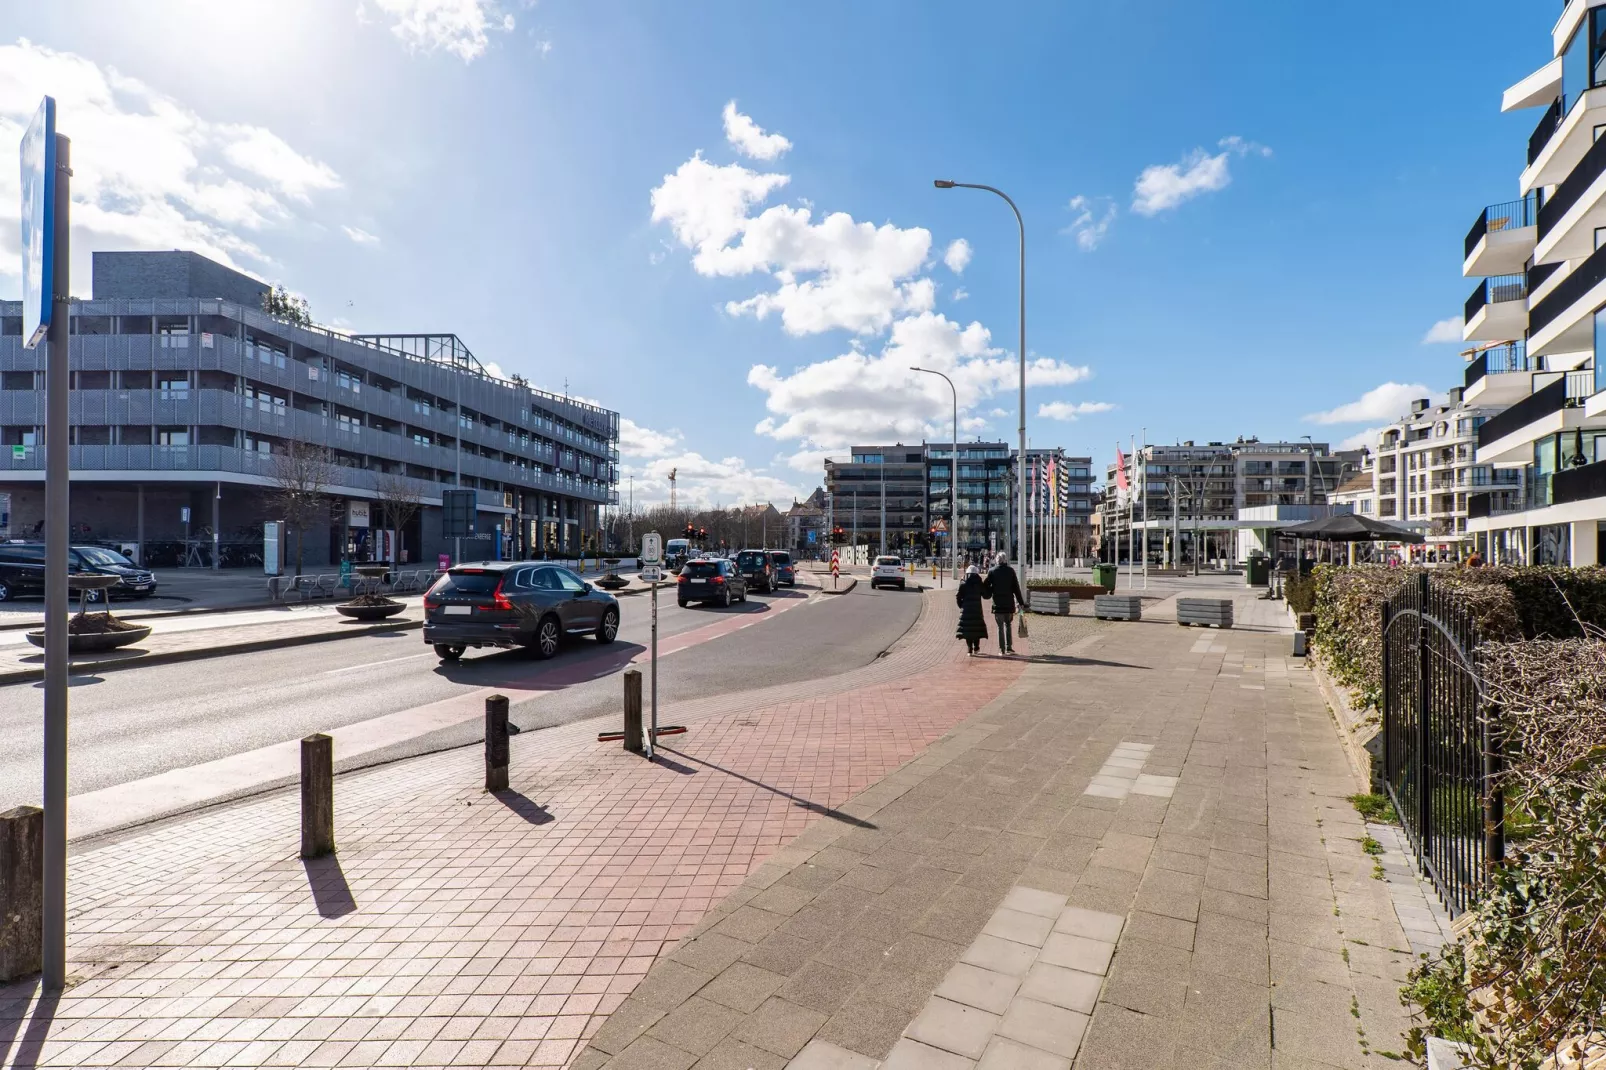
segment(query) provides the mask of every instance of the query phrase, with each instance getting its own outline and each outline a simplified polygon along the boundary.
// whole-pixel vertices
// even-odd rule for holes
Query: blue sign
[[[23,347],[32,349],[43,339],[50,325],[55,252],[56,144],[55,101],[46,95],[25,133],[20,146],[21,176],[21,241],[23,288]]]
[[[810,530],[806,532],[806,543],[811,545],[816,543],[817,539],[817,532]]]

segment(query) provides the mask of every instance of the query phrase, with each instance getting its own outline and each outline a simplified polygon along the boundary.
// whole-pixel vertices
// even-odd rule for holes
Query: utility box
[[[270,521],[263,524],[263,560],[264,574],[271,576],[282,575],[283,569],[286,525],[282,522]]]

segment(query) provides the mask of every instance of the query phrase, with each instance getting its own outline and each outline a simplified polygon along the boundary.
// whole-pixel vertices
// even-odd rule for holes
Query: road
[[[74,678],[71,693],[69,792],[77,796],[389,715],[387,743],[342,766],[364,765],[472,742],[483,730],[477,717],[439,727],[428,715],[447,704],[483,701],[476,696],[492,688],[514,693],[511,721],[525,732],[620,710],[620,672],[635,659],[642,671],[650,632],[648,597],[623,598],[619,640],[605,647],[588,638],[572,640],[554,660],[539,663],[520,651],[472,651],[458,664],[442,664],[413,632]],[[847,595],[830,596],[799,589],[751,597],[745,606],[679,608],[667,589],[659,602],[659,695],[662,704],[782,683],[803,682],[855,669],[875,659],[914,624],[921,600],[918,592],[871,591],[863,584]],[[41,694],[37,685],[0,687],[0,808],[39,800]]]

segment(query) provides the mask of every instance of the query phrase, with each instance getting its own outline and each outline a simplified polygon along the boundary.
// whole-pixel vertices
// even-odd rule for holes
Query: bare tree
[[[283,452],[274,454],[270,475],[272,486],[269,496],[269,505],[294,530],[296,537],[296,557],[295,574],[298,578],[303,572],[305,529],[326,510],[327,489],[334,477],[333,457],[327,449],[310,443],[290,441]]]
[[[397,531],[396,563],[400,563],[402,556],[403,529],[420,510],[424,491],[422,484],[402,474],[382,473],[375,478],[375,488],[381,508],[385,527],[392,527]]]

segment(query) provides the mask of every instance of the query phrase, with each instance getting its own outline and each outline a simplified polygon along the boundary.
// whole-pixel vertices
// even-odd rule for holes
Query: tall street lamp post
[[[963,188],[983,190],[995,194],[1008,203],[1017,220],[1020,238],[1019,331],[1019,398],[1017,518],[1016,528],[1017,558],[1022,567],[1022,579],[1026,578],[1029,568],[1026,558],[1026,371],[1027,365],[1025,303],[1025,248],[1024,225],[1018,208],[1010,197],[1002,191],[989,185],[956,182],[951,180],[934,180],[934,186],[939,189]]]
[[[958,458],[957,417],[957,391],[950,377],[940,371],[914,366],[909,370],[940,376],[949,385],[953,398],[953,439],[950,463],[949,496],[950,500],[949,525],[951,567],[953,576],[957,580],[957,484],[958,480],[957,467]]]

